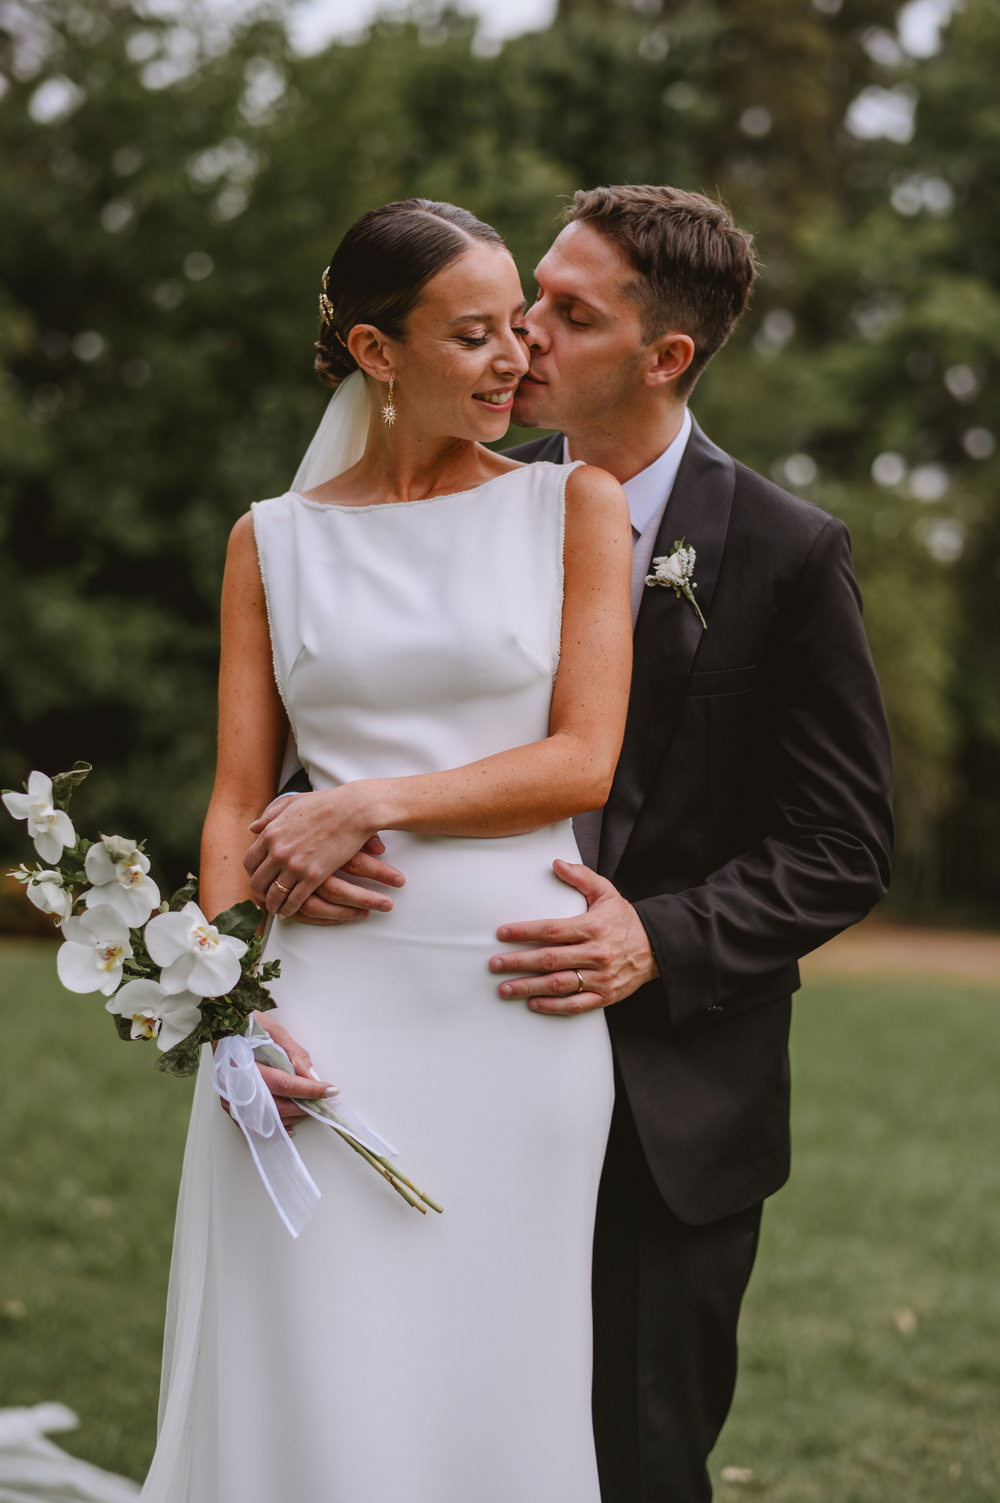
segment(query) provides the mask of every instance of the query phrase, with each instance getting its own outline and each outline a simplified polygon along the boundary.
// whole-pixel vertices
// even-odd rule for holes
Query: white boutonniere
[[[695,548],[686,546],[685,539],[675,542],[669,554],[655,557],[651,560],[653,572],[645,577],[646,586],[661,586],[673,589],[676,596],[685,598],[694,609],[703,629],[707,629],[707,624],[694,595],[697,585],[693,577],[696,555]]]

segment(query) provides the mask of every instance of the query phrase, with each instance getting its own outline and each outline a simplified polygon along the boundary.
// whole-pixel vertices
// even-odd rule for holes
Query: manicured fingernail
[[[505,926],[501,926],[497,932],[497,936],[502,940],[508,939],[509,935],[509,929]]]
[[[378,905],[378,911],[387,912],[392,911],[393,905],[390,900],[385,900]]]
[[[324,1092],[324,1099],[334,1097],[340,1094],[339,1090],[340,1089],[333,1085],[329,1085]]]
[[[315,1069],[316,1068],[310,1067],[308,1071],[308,1075],[313,1079],[318,1082],[322,1079],[321,1078]]]
[[[513,991],[512,985],[504,984],[499,989],[501,997],[508,997],[512,995]]]

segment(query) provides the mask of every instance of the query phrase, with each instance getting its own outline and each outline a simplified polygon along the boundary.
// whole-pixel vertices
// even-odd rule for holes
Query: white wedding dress
[[[172,1279],[160,1440],[142,1500],[154,1503],[599,1503],[590,1419],[592,1219],[614,1089],[604,1014],[557,1019],[499,999],[487,964],[502,920],[578,913],[583,901],[551,873],[552,858],[579,859],[568,821],[517,837],[470,839],[386,833],[387,859],[407,874],[392,913],[336,929],[277,921],[266,953],[281,960],[278,1019],[310,1049],[318,1072],[400,1150],[400,1165],[445,1208],[421,1217],[322,1124],[299,1125],[294,1140],[323,1196],[299,1240],[289,1238],[259,1182],[244,1141],[200,1078],[186,1160]],[[290,492],[252,508],[271,627],[275,670],[300,758],[315,787],[452,768],[546,736],[561,622],[564,467],[542,464],[509,472],[469,491],[398,504],[338,508]]]

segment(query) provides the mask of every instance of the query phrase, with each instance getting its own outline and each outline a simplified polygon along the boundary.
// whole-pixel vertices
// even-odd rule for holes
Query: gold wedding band
[[[585,985],[584,980],[579,970],[575,969],[574,973],[578,976],[578,984],[577,993],[583,992],[585,989]]]
[[[287,894],[291,892],[291,889],[283,885],[278,879],[274,879],[273,885],[282,891]]]

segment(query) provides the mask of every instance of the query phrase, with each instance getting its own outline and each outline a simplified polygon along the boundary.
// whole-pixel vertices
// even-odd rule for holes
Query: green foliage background
[[[459,201],[501,227],[528,286],[565,194],[596,181],[664,181],[721,193],[758,240],[765,267],[752,312],[696,392],[694,411],[718,443],[849,522],[897,749],[900,837],[896,903],[988,917],[1000,893],[1000,625],[995,605],[1000,557],[997,363],[1000,356],[1000,119],[992,66],[1000,45],[1000,14],[993,0],[964,0],[929,58],[911,58],[897,44],[898,0],[563,0],[552,28],[484,54],[468,17],[427,6],[307,58],[291,51],[280,7],[227,28],[196,3],[163,16],[138,0],[36,0],[0,9],[0,629],[7,644],[0,681],[0,783],[17,785],[32,765],[52,772],[83,756],[98,768],[87,789],[88,823],[145,836],[172,877],[192,862],[211,777],[217,597],[228,527],[253,499],[284,489],[324,404],[310,368],[319,275],[342,231],[366,206],[415,193]],[[851,110],[873,88],[916,124],[869,140]]]

